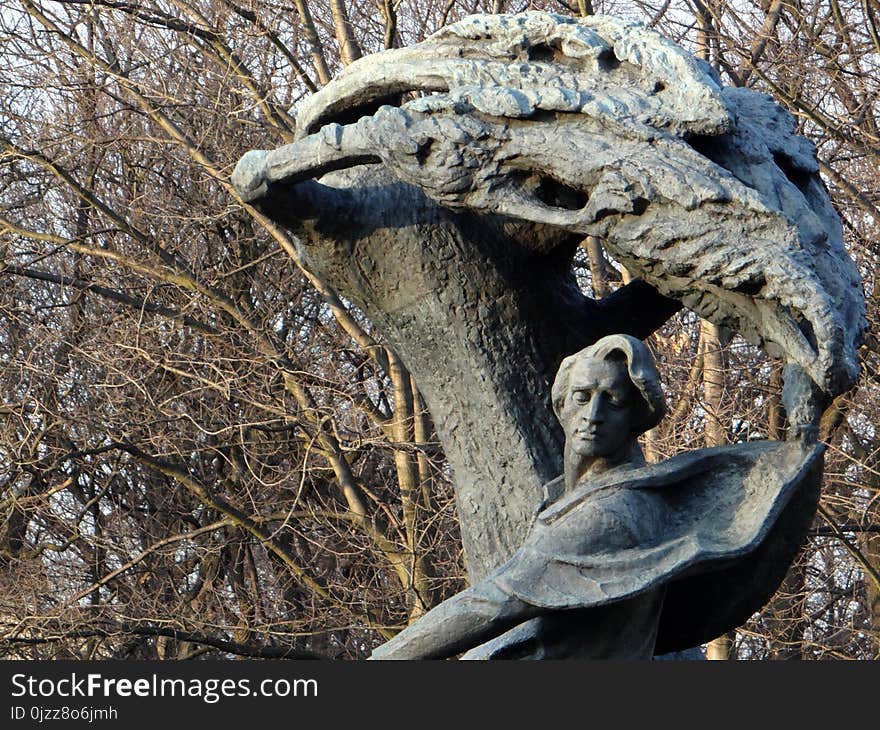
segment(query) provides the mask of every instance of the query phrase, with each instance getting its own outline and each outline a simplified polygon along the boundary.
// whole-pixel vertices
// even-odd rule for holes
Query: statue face
[[[632,430],[638,409],[642,404],[640,395],[629,376],[625,362],[590,359],[584,359],[574,365],[570,376],[568,392],[560,416],[570,451],[583,457],[606,458],[620,454],[633,440]]]

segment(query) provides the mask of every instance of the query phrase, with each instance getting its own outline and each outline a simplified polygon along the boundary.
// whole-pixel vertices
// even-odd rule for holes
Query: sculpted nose
[[[589,402],[586,407],[583,418],[588,423],[599,423],[603,422],[604,418],[603,398],[601,394],[596,394]]]

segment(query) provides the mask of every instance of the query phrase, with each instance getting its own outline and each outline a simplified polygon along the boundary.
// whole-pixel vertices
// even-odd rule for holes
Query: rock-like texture
[[[709,68],[649,28],[603,16],[575,20],[543,12],[506,16],[473,16],[442,30],[414,47],[383,52],[360,60],[305,104],[298,115],[298,140],[282,148],[246,154],[232,177],[240,193],[299,235],[304,257],[327,281],[362,307],[409,364],[430,408],[455,475],[463,535],[472,578],[484,576],[517,549],[544,482],[560,473],[561,436],[548,404],[549,384],[561,358],[610,331],[649,335],[676,307],[642,283],[598,304],[578,294],[569,268],[574,245],[585,234],[596,234],[615,257],[659,291],[803,368],[827,397],[847,389],[858,375],[856,351],[865,326],[864,301],[854,266],[843,249],[840,223],[828,200],[811,143],[795,134],[794,119],[767,97],[747,90],[723,88]]]

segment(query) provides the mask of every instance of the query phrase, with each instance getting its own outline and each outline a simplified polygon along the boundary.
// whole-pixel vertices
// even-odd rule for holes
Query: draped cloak
[[[562,495],[537,514],[524,545],[489,580],[529,605],[551,610],[595,608],[629,599],[666,586],[657,639],[656,653],[685,649],[702,643],[743,623],[775,593],[812,520],[817,500],[824,447],[818,444],[766,441],[690,451],[656,464],[612,469]],[[562,480],[549,483],[550,500]]]

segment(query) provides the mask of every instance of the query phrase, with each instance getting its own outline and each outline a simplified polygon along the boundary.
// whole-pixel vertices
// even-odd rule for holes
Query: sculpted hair
[[[614,360],[621,357],[626,363],[630,379],[642,397],[645,407],[642,420],[634,424],[633,437],[637,436],[656,426],[666,412],[666,404],[657,370],[652,356],[646,345],[636,338],[621,333],[604,337],[580,351],[564,359],[561,364],[551,390],[552,403],[554,411],[559,419],[568,391],[570,375],[575,364],[583,359],[604,360]]]

